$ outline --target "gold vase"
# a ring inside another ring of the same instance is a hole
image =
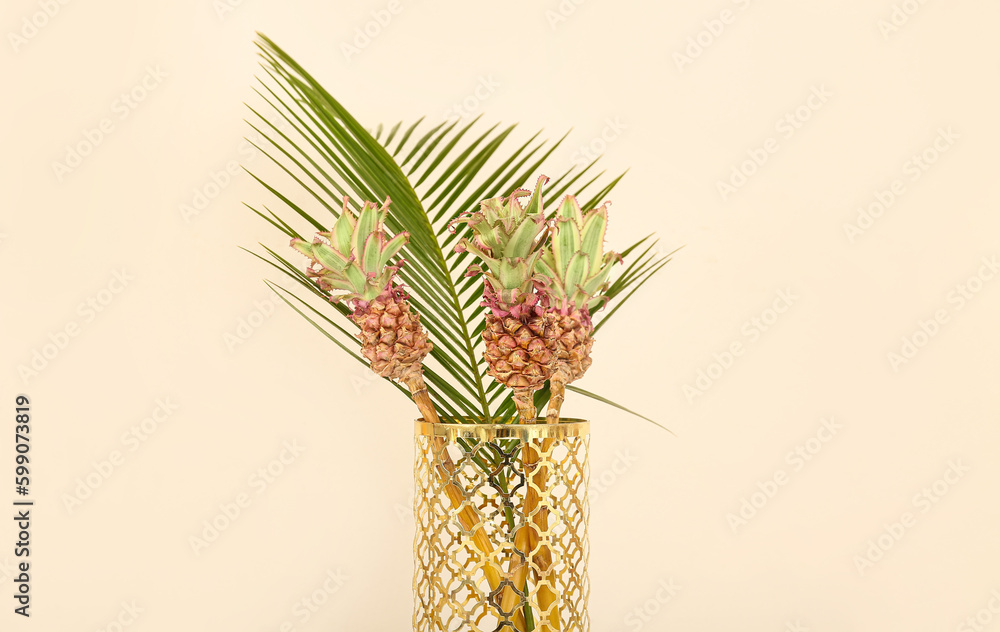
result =
[[[413,632],[589,632],[588,600],[589,596],[588,557],[589,422],[569,419],[556,424],[415,423],[414,512],[416,518]]]

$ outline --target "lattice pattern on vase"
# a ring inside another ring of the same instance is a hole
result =
[[[415,632],[547,632],[589,632],[587,564],[590,547],[587,540],[589,468],[589,422],[571,420],[549,425],[415,424],[415,489],[414,512],[416,519],[413,628]]]

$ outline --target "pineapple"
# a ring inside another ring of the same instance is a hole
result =
[[[439,420],[424,383],[422,361],[433,347],[420,323],[419,314],[412,310],[405,292],[394,280],[400,265],[389,265],[408,240],[408,233],[401,232],[390,239],[383,230],[390,203],[388,197],[382,207],[366,201],[356,219],[348,206],[348,199],[345,195],[343,210],[330,232],[320,232],[311,243],[301,239],[292,239],[291,246],[311,260],[307,273],[326,292],[339,292],[330,298],[334,301],[346,300],[351,310],[349,317],[360,329],[361,352],[377,375],[406,384],[425,421],[435,422]]]
[[[486,348],[484,354],[490,375],[499,382],[512,389],[520,421],[524,423],[532,423],[537,413],[533,400],[534,391],[541,389],[550,376],[553,362],[552,319],[545,308],[545,302],[535,270],[541,251],[540,247],[548,232],[542,207],[541,187],[548,179],[542,175],[538,180],[534,193],[519,188],[506,198],[501,197],[483,200],[479,211],[463,215],[454,223],[466,223],[472,230],[472,239],[461,239],[455,251],[470,251],[482,260],[487,269],[477,265],[469,267],[469,275],[483,273],[486,279],[483,305],[488,307],[483,335]],[[531,195],[527,206],[522,206],[519,199]]]
[[[312,243],[293,238],[291,246],[311,260],[307,274],[326,292],[341,292],[330,297],[335,301],[346,300],[351,310],[349,317],[360,329],[361,353],[369,362],[371,369],[380,376],[403,383],[407,386],[425,421],[436,423],[440,421],[423,379],[423,360],[433,347],[420,323],[419,314],[411,309],[404,290],[394,282],[400,265],[388,265],[409,239],[405,231],[388,239],[383,227],[390,201],[388,197],[381,208],[367,201],[356,219],[351,212],[345,195],[343,211],[330,232],[320,232]],[[503,572],[491,558],[495,547],[479,525],[479,517],[465,502],[460,488],[450,481],[457,469],[442,438],[435,438],[434,450],[442,458],[436,469],[463,529],[472,532],[473,543],[480,552],[485,574],[493,592],[501,586]]]
[[[550,282],[539,274],[537,267],[548,232],[542,202],[542,187],[548,178],[541,176],[533,193],[523,190],[516,191],[507,198],[496,198],[483,201],[479,212],[459,218],[472,228],[473,238],[462,240],[456,250],[473,252],[485,263],[486,271],[478,266],[470,267],[470,274],[483,273],[486,279],[483,305],[488,307],[483,334],[486,347],[484,354],[491,376],[512,389],[520,423],[532,423],[537,415],[532,395],[551,377],[556,357],[556,312],[548,308],[552,300],[545,291]],[[508,569],[511,585],[504,587],[500,595],[500,611],[516,613],[514,618],[516,630],[526,630],[524,612],[518,605],[525,591],[530,567],[528,559],[537,557],[546,568],[551,565],[551,550],[538,544],[538,535],[548,529],[547,510],[538,507],[541,498],[534,487],[526,491],[524,510],[526,515],[532,515],[531,523],[519,526],[514,535],[515,548],[522,553],[511,558]],[[535,472],[540,452],[551,449],[552,439],[526,443],[521,448],[525,472],[541,490],[545,487],[545,472]],[[540,603],[552,604],[555,594],[544,586],[539,593]],[[539,631],[556,629],[552,624],[542,623]],[[522,208],[519,199],[531,195],[528,205]]]
[[[558,422],[560,410],[565,396],[565,385],[582,377],[591,364],[590,354],[593,344],[591,314],[607,300],[602,294],[608,287],[607,281],[614,263],[621,258],[616,252],[604,252],[604,242],[608,221],[607,203],[584,214],[574,196],[565,196],[556,213],[551,242],[544,248],[536,267],[540,276],[548,280],[546,291],[555,341],[555,359],[550,383],[551,397],[547,412],[547,423]]]

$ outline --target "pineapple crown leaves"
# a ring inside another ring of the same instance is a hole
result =
[[[453,221],[450,229],[454,232],[458,223],[466,223],[472,229],[472,239],[463,238],[455,248],[456,252],[470,251],[486,265],[486,271],[476,265],[470,266],[467,274],[471,275],[483,272],[492,292],[506,304],[522,303],[529,300],[538,281],[535,268],[541,253],[541,247],[548,235],[548,228],[542,206],[542,185],[549,179],[541,175],[533,192],[523,189],[516,190],[507,197],[500,197],[483,200],[478,211],[463,214]],[[530,195],[527,205],[522,206],[520,199]]]
[[[548,280],[546,290],[552,307],[565,313],[574,309],[584,309],[590,313],[600,308],[607,299],[603,294],[608,287],[608,280],[614,263],[622,261],[620,255],[612,251],[604,252],[604,244],[608,221],[608,201],[597,208],[584,212],[574,196],[569,195],[564,198],[555,215],[551,241],[543,249],[536,265],[538,275]]]
[[[330,299],[335,301],[345,299],[350,301],[369,302],[391,288],[392,282],[402,263],[389,265],[410,238],[407,232],[401,232],[389,239],[383,227],[388,213],[390,201],[388,196],[382,206],[366,201],[356,218],[348,206],[349,198],[344,195],[342,212],[329,232],[319,232],[317,237],[311,242],[296,238],[291,240],[291,246],[311,260],[308,273],[324,291],[341,291]]]

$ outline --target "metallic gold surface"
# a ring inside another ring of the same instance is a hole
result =
[[[589,421],[565,420],[558,424],[511,425],[415,423],[415,482],[414,605],[413,627],[415,632],[546,632],[589,632],[587,567],[589,551],[587,536],[589,469],[588,463]]]

